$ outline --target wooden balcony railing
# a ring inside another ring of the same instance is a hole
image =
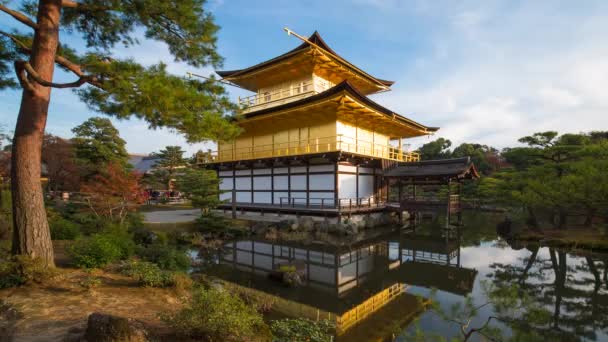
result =
[[[275,91],[257,94],[242,98],[238,97],[238,102],[243,108],[243,112],[246,113],[261,109],[275,106],[293,101],[316,94],[313,82],[303,82],[296,86],[293,86]]]
[[[420,160],[420,155],[416,152],[411,152],[407,151],[387,145],[377,144],[371,142],[338,135],[333,137],[313,138],[297,141],[285,142],[263,145],[257,145],[239,148],[230,148],[206,153],[202,153],[197,156],[197,160],[201,164],[234,161],[310,154],[339,151],[355,153],[362,155],[404,162],[414,162]]]

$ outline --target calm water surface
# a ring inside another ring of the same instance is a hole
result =
[[[345,238],[331,243],[316,241],[302,243],[248,239],[227,243],[215,266],[208,270],[236,288],[273,303],[273,314],[292,317],[327,318],[338,321],[338,340],[353,341],[380,340],[408,340],[416,329],[446,337],[459,336],[459,325],[447,321],[422,305],[421,300],[432,297],[448,312],[455,304],[464,302],[468,295],[477,306],[488,302],[487,285],[506,288],[517,284],[533,303],[543,308],[548,319],[544,323],[533,326],[550,340],[587,340],[608,341],[608,255],[556,250],[545,247],[513,246],[497,236],[496,225],[503,217],[491,213],[466,213],[461,230],[446,234],[441,217],[424,219],[408,231],[387,228],[380,233],[359,239]],[[283,263],[295,266],[302,275],[303,284],[297,287],[288,287],[272,279],[273,270]],[[495,311],[494,305],[490,304],[480,309],[471,322],[471,327],[481,326]],[[517,336],[520,332],[500,323],[493,323],[505,338]],[[530,314],[525,308],[519,311],[521,315]],[[479,334],[470,340],[482,340]]]

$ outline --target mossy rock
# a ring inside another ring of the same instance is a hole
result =
[[[87,327],[84,336],[84,341],[89,342],[146,342],[151,341],[149,334],[142,323],[135,320],[122,317],[99,313],[90,314],[88,318]]]

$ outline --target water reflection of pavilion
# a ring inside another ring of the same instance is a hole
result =
[[[436,240],[394,233],[362,241],[346,246],[334,246],[318,243],[303,245],[286,242],[276,242],[252,239],[237,241],[227,244],[216,273],[220,278],[274,302],[276,310],[291,317],[326,318],[336,321],[339,336],[356,326],[354,330],[383,335],[382,327],[364,328],[369,322],[382,322],[384,326],[406,323],[425,309],[418,298],[406,292],[407,285],[432,287],[460,294],[471,291],[476,271],[461,268],[459,261],[459,244],[455,241]],[[305,279],[303,287],[289,288],[267,278],[279,263],[302,263]]]

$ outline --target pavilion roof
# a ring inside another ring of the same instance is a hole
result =
[[[316,47],[304,41],[302,44],[291,50],[283,54],[271,59],[243,69],[216,71],[219,76],[225,79],[233,80],[251,73],[274,65],[310,49]],[[395,82],[378,78],[371,75],[349,62],[338,54],[325,42],[316,30],[308,39],[309,42],[313,44],[332,55],[335,56],[338,62],[353,70],[365,78],[373,82],[377,82],[383,86],[388,87],[392,86]]]
[[[479,175],[469,156],[461,158],[438,160],[428,160],[416,162],[401,163],[397,166],[384,172],[384,177],[417,180],[434,180],[441,179],[446,180],[453,179],[457,180],[464,179],[478,179]]]
[[[422,133],[417,135],[429,134],[437,131],[440,128],[426,126],[396,113],[372,100],[363,94],[351,85],[349,81],[344,81],[339,84],[325,91],[302,99],[276,106],[263,109],[248,113],[243,115],[244,120],[251,119],[293,110],[317,103],[321,103],[334,99],[339,102],[345,103],[350,101],[349,105],[365,107],[384,116],[385,119],[392,120],[394,125],[396,121],[401,124],[409,126]],[[342,98],[347,94],[348,100]]]

